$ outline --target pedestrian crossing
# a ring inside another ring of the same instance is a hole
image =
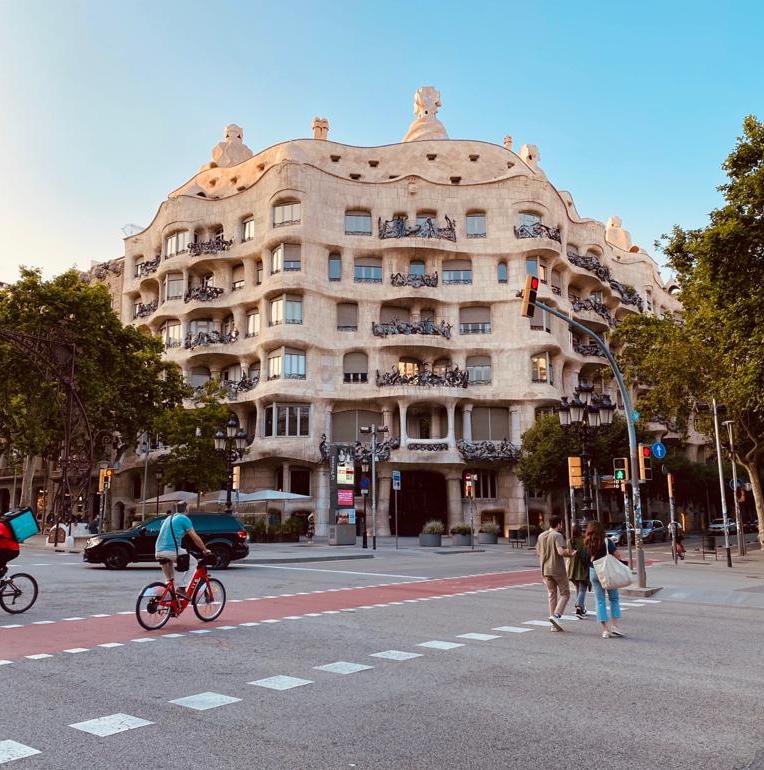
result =
[[[342,660],[315,665],[316,678],[310,679],[285,673],[278,673],[245,683],[261,690],[282,693],[321,685],[322,676],[354,676],[360,674],[373,677],[380,667],[428,658],[441,653],[479,646],[484,643],[515,637],[532,632],[539,627],[549,627],[549,620],[529,619],[519,626],[503,625],[490,628],[491,634],[484,630],[454,634],[453,639],[432,639],[414,643],[422,652],[409,650],[389,649],[366,653],[368,658],[374,660],[376,664]],[[140,716],[120,712],[99,716],[67,726],[71,729],[104,739],[120,733],[146,728],[159,723]],[[178,707],[198,712],[214,710],[225,706],[233,707],[247,698],[231,694],[206,691],[168,700],[167,706]],[[43,747],[29,746],[0,734],[0,765],[43,753]],[[171,633],[156,637],[141,637],[130,641],[141,643],[157,641],[162,638],[180,638],[185,634]],[[651,599],[629,602],[632,609],[660,604],[660,600]],[[214,629],[228,631],[243,626],[259,625],[256,623],[245,623],[238,626],[220,626]],[[52,657],[48,653],[25,656],[34,660]],[[87,652],[87,648],[74,648],[64,651],[71,654]],[[197,629],[196,633],[211,633],[213,629]],[[121,643],[105,643],[101,647],[121,646]],[[565,621],[579,620],[574,616],[562,616]],[[12,663],[12,661],[0,661],[0,665]],[[48,750],[56,751],[52,745]]]

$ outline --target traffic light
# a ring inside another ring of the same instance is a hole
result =
[[[620,485],[628,481],[629,479],[629,465],[628,458],[624,457],[613,458],[614,477],[614,481]]]
[[[465,488],[465,498],[474,498],[474,486],[473,475],[470,473],[466,473],[464,478]]]
[[[522,307],[521,314],[523,317],[534,318],[535,307],[534,303],[536,299],[539,282],[538,277],[531,275],[527,275],[524,288],[522,292]]]
[[[113,471],[110,467],[104,470],[104,490],[110,489],[112,479]]]
[[[651,481],[652,477],[651,450],[650,446],[646,444],[639,444],[638,450],[639,468],[639,478],[640,482]]]
[[[583,488],[584,484],[583,482],[582,461],[580,457],[568,457],[568,464],[569,486],[572,488]]]

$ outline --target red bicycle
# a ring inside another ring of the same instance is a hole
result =
[[[192,579],[186,591],[186,596],[179,595],[175,590],[174,579],[166,583],[156,582],[147,585],[141,592],[136,603],[136,616],[141,626],[147,630],[156,630],[162,628],[171,618],[180,616],[190,602],[198,619],[206,622],[215,621],[225,608],[226,594],[223,584],[218,580],[209,576],[207,570],[208,565],[205,558],[200,558]]]

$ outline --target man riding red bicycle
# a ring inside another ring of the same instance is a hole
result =
[[[183,540],[186,535],[204,556],[212,554],[194,529],[191,521],[186,515],[171,513],[163,522],[160,529],[155,548],[155,555],[160,564],[165,577],[168,582],[174,579],[174,573],[176,565],[180,573],[175,593],[183,598],[189,599],[185,590],[190,577],[194,574],[198,561],[182,546]]]

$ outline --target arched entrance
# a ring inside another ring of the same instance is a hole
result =
[[[418,536],[425,522],[431,519],[439,519],[447,528],[447,496],[446,481],[443,473],[430,471],[402,471],[401,490],[398,494],[398,514],[399,536]],[[391,533],[395,534],[394,500],[395,496],[391,481],[390,500],[390,521]]]

